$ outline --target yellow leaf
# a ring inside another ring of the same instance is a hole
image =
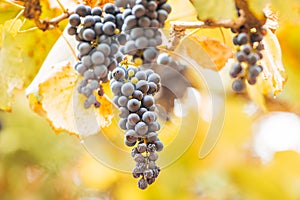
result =
[[[264,83],[267,86],[263,87],[268,90],[263,92],[266,93],[267,91],[271,91],[274,96],[277,96],[282,90],[285,83],[287,79],[287,76],[284,68],[282,62],[282,54],[281,50],[280,45],[276,36],[270,29],[267,29],[268,32],[266,36],[264,37],[263,42],[265,49],[262,53],[263,53],[263,58],[261,61],[261,63],[263,67],[263,75],[265,80]]]
[[[79,74],[67,63],[61,63],[51,67],[50,71],[43,81],[39,85],[38,95],[35,97],[41,99],[39,102],[42,108],[45,113],[45,117],[50,121],[53,128],[57,131],[65,130],[69,132],[77,135],[82,138],[99,132],[101,127],[104,127],[109,125],[113,116],[112,111],[112,104],[107,99],[103,97],[99,99],[101,104],[100,108],[96,108],[92,107],[86,110],[83,105],[84,103],[85,97],[77,92],[77,87],[81,78]]]
[[[58,32],[54,31],[50,32],[43,32],[39,30],[24,32],[26,33],[19,33],[18,31],[22,26],[22,21],[18,19],[19,20],[9,20],[4,23],[4,25],[0,25],[0,31],[1,35],[0,44],[0,64],[1,62],[0,71],[0,110],[10,111],[13,98],[14,94],[14,90],[18,89],[22,89],[28,85],[38,71],[46,55],[53,43],[58,37]]]

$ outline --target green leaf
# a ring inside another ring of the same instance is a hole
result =
[[[203,0],[190,0],[190,1],[193,5],[197,11],[198,15],[198,19],[202,20],[205,19],[210,18],[215,20],[222,19],[233,19],[237,17],[237,14],[235,8],[234,1],[232,0],[221,0],[223,1],[215,0],[209,0],[211,1]]]

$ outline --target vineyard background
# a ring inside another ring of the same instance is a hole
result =
[[[0,199],[111,199],[252,199],[300,199],[300,154],[300,117],[300,91],[298,87],[300,83],[299,59],[300,55],[300,2],[294,0],[288,3],[274,0],[271,5],[279,12],[279,26],[276,32],[282,51],[282,59],[288,78],[283,90],[275,99],[266,97],[266,103],[260,103],[259,99],[249,98],[247,94],[236,94],[232,92],[228,72],[228,66],[219,71],[226,92],[224,125],[218,143],[209,155],[203,159],[199,159],[199,151],[210,123],[205,119],[205,115],[200,119],[198,132],[191,145],[179,159],[163,170],[156,182],[145,191],[141,191],[136,188],[136,181],[128,174],[111,169],[94,159],[83,147],[77,137],[71,136],[64,132],[56,135],[49,125],[48,121],[31,111],[24,89],[14,91],[15,96],[12,105],[12,112],[0,112],[1,123],[0,140]],[[21,74],[25,77],[23,87],[27,87],[37,73],[48,53],[66,25],[66,21],[61,22],[58,29],[43,32],[39,30],[8,36],[5,33],[20,9],[4,1],[0,1],[0,31],[2,35],[0,40],[1,64],[0,85],[12,77],[5,77],[6,66],[11,66],[16,74]],[[170,0],[173,10],[169,20],[195,21],[197,12],[189,1]],[[54,1],[41,1],[43,6],[42,18],[52,18],[60,14],[61,10]],[[218,13],[215,17],[219,19],[220,9],[230,1],[211,1],[216,11],[211,13],[207,11],[210,5],[203,6],[203,10],[210,14]],[[219,29],[202,29],[200,34],[224,41]],[[258,10],[263,7],[257,1],[251,1],[254,10]],[[26,22],[21,29],[24,30],[34,26],[33,22]],[[223,12],[225,17],[231,17],[236,14],[229,8],[228,12]],[[203,111],[208,101],[204,95],[201,101]],[[65,7],[73,6],[74,2],[61,1]],[[1,104],[9,98],[1,91]],[[226,42],[229,46],[228,31],[224,30]],[[10,79],[12,85],[19,85],[18,80]],[[6,36],[16,38],[8,41]],[[172,152],[166,155],[172,157]],[[263,110],[264,105],[268,111]]]

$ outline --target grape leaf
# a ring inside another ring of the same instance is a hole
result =
[[[82,78],[72,66],[73,66],[76,60],[72,49],[75,49],[76,43],[74,38],[67,35],[63,35],[58,40],[49,53],[42,66],[38,74],[26,90],[27,97],[33,110],[47,119],[55,130],[58,132],[64,130],[83,138],[89,135],[98,133],[101,127],[104,127],[110,124],[113,116],[113,106],[109,100],[103,97],[98,99],[101,104],[100,108],[95,109],[94,107],[87,109],[83,108],[85,97],[77,92],[77,86]],[[109,83],[103,84],[103,88],[106,93],[110,94]]]
[[[209,0],[211,1],[203,0],[190,0],[190,1],[193,5],[197,11],[197,15],[198,19],[202,20],[208,18],[216,20],[223,19],[235,19],[237,16],[235,8],[234,1],[232,0],[221,0],[223,1],[215,0]]]
[[[46,55],[45,52],[49,52],[48,51],[52,43],[57,39],[58,35],[57,31],[51,32],[43,32],[39,30],[24,32],[26,33],[19,33],[18,31],[22,26],[22,20],[8,20],[2,25],[0,25],[1,38],[0,41],[0,64],[1,62],[0,71],[0,110],[10,111],[13,97],[13,93],[15,89],[22,89],[28,85],[38,71]]]
[[[65,130],[73,134],[75,134],[83,138],[91,134],[95,134],[99,132],[101,127],[109,125],[113,116],[112,111],[112,104],[104,96],[98,99],[101,104],[100,108],[96,108],[92,107],[86,110],[83,105],[84,103],[85,97],[77,92],[77,87],[81,78],[81,77],[73,68],[69,63],[63,62],[51,67],[51,70],[45,75],[43,80],[39,84],[37,93],[28,94],[32,104],[38,104],[38,106],[32,105],[33,107],[38,108],[38,112],[44,111],[43,114],[51,123],[52,127],[58,132]],[[108,88],[107,84],[103,86]]]

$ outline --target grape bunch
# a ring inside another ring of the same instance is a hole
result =
[[[100,104],[95,97],[94,91],[98,91],[99,96],[103,96],[103,90],[100,84],[108,81],[108,72],[113,70],[117,65],[116,55],[119,50],[119,44],[116,37],[122,27],[123,23],[122,14],[114,4],[108,3],[104,5],[103,10],[99,7],[92,8],[85,5],[78,5],[74,14],[70,15],[69,19],[68,34],[73,35],[79,43],[77,49],[79,52],[78,56],[79,62],[75,64],[75,68],[84,78],[78,88],[79,93],[83,94],[86,98],[84,105],[85,108],[89,108],[92,105],[99,108]]]
[[[116,1],[116,5],[124,7],[123,17],[124,23],[122,27],[122,31],[126,33],[126,41],[124,45],[120,50],[125,54],[132,55],[135,63],[140,64],[147,63],[151,63],[157,57],[159,52],[156,47],[162,44],[162,35],[158,28],[162,28],[168,16],[171,11],[171,6],[165,2],[166,0],[138,0],[134,1]]]
[[[263,56],[261,52],[264,48],[263,43],[262,45],[263,34],[258,32],[255,30],[249,30],[251,31],[246,31],[238,33],[233,39],[233,43],[237,46],[237,51],[235,55],[236,62],[232,65],[230,71],[230,76],[235,79],[232,84],[233,90],[237,92],[241,92],[245,89],[245,85],[246,81],[251,85],[253,85],[257,82],[257,78],[262,71],[263,71],[263,67],[259,64],[259,60],[263,59]]]
[[[158,176],[160,169],[155,162],[158,158],[157,152],[163,150],[163,143],[158,138],[157,130],[158,132],[160,129],[160,125],[157,121],[157,117],[154,96],[160,90],[160,76],[151,69],[141,70],[141,68],[131,67],[125,67],[119,66],[111,72],[111,77],[112,76],[110,85],[114,96],[113,102],[119,107],[120,112],[119,117],[120,117],[119,126],[121,129],[125,131],[125,144],[130,147],[133,147],[131,154],[136,163],[136,165],[132,172],[134,178],[140,178],[138,182],[138,187],[141,189],[146,189],[148,185],[152,184]]]

